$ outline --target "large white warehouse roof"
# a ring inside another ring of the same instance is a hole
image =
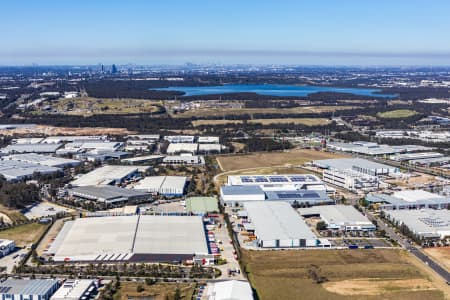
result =
[[[311,239],[317,239],[314,234],[295,210],[288,203],[282,202],[258,201],[252,202],[245,202],[244,207],[248,214],[249,218],[256,228],[255,232],[258,238],[262,240],[288,240]]]

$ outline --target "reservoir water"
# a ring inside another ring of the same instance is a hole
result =
[[[362,96],[372,96],[390,98],[397,96],[393,94],[378,94],[379,89],[359,88],[345,88],[335,87],[313,86],[270,84],[226,84],[219,86],[176,86],[164,88],[154,88],[150,90],[167,91],[175,91],[184,92],[183,96],[192,96],[216,94],[239,93],[254,93],[262,95],[277,96],[295,96],[302,97],[307,96],[313,93],[322,92],[326,92],[349,93]]]

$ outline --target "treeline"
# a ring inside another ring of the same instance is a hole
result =
[[[22,209],[31,204],[40,200],[39,192],[39,188],[35,185],[23,183],[10,183],[3,179],[0,179],[0,204],[9,208]]]
[[[404,87],[395,87],[391,88],[385,88],[378,93],[389,94],[397,94],[399,99],[410,100],[414,100],[432,98],[449,98],[450,94],[448,88],[440,87],[418,87],[414,88]]]
[[[251,139],[246,139],[236,140],[237,142],[245,144],[244,152],[248,152],[269,151],[275,151],[289,149],[293,148],[293,145],[288,141],[277,141],[270,139],[249,138]]]

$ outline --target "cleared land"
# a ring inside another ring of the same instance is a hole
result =
[[[242,124],[244,122],[241,120],[196,120],[191,122],[194,127],[205,125],[212,125],[210,126],[219,125],[238,124]]]
[[[331,121],[325,118],[282,118],[284,119],[278,118],[272,119],[254,119],[246,121],[251,124],[260,124],[264,125],[279,124],[300,124],[308,126],[313,126],[326,125],[330,123]],[[194,127],[205,125],[209,125],[212,126],[217,125],[240,124],[244,123],[242,120],[196,120],[191,122]]]
[[[48,101],[43,103],[43,106],[49,105],[56,113],[71,115],[85,115],[108,114],[119,114],[142,113],[149,113],[158,111],[159,109],[155,104],[163,104],[159,101],[155,101],[139,99],[103,99],[88,97],[82,97],[84,98],[68,99],[61,99],[53,101]],[[41,111],[35,111],[36,114],[46,113]]]
[[[15,240],[17,247],[24,247],[32,243],[35,243],[42,235],[46,229],[50,225],[46,225],[37,223],[28,223],[30,224],[21,225],[13,228],[0,231],[0,239],[6,239]]]
[[[326,125],[332,122],[328,119],[324,118],[284,118],[282,119],[256,119],[250,120],[247,122],[252,123],[265,125],[278,124],[300,124],[308,126],[313,126]]]
[[[419,113],[415,112],[417,111],[405,109],[399,109],[401,110],[397,110],[389,111],[381,113],[377,113],[377,116],[381,118],[390,119],[401,118],[405,118],[413,116]]]
[[[186,111],[182,113],[172,114],[173,118],[178,118],[198,116],[219,116],[223,117],[225,115],[243,115],[247,114],[251,115],[256,114],[301,114],[312,113],[331,112],[341,110],[347,110],[359,108],[358,106],[300,106],[298,107],[281,109],[279,108],[213,108],[209,108],[190,110]]]
[[[29,134],[52,135],[122,135],[133,134],[137,132],[127,130],[124,128],[118,128],[96,127],[83,127],[79,128],[75,127],[56,127],[44,125],[38,125],[33,127],[28,128],[6,129],[0,130],[0,135],[31,135]]]
[[[3,221],[6,223],[11,223],[18,222],[27,221],[27,219],[20,211],[8,208],[1,205],[0,206],[0,217],[3,217]]]
[[[174,299],[175,292],[178,287],[181,297],[181,299],[192,299],[194,291],[195,285],[186,283],[180,284],[163,283],[159,283],[152,285],[146,285],[145,283],[127,282],[122,282],[119,290],[114,296],[114,300],[127,300],[131,298],[142,299],[152,299],[157,300]],[[138,285],[140,288],[140,292],[138,292]]]
[[[257,153],[248,155],[244,155],[222,156],[217,158],[223,171],[229,171],[250,168],[267,167],[287,165],[300,165],[311,160],[337,158],[346,156],[333,153],[304,149],[294,149],[289,151],[279,152],[273,152]]]
[[[410,300],[419,299],[445,299],[444,295],[423,271],[410,262],[409,254],[403,250],[393,249],[378,249],[374,250],[316,250],[294,251],[243,251],[243,264],[253,286],[258,292],[259,299],[299,299],[299,295],[304,299],[313,299],[317,300],[326,299],[406,299]],[[322,279],[323,283],[317,283],[318,278]]]
[[[450,271],[450,247],[437,247],[433,248],[428,248],[424,249],[425,253],[430,256],[443,267],[447,269],[447,271]]]

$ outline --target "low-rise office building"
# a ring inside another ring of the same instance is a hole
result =
[[[347,189],[354,192],[365,191],[363,192],[378,190],[380,183],[378,177],[358,172],[351,169],[344,170],[332,169],[325,169],[323,172],[323,181],[334,185],[340,187]]]
[[[332,169],[342,171],[348,170],[352,170],[357,172],[363,174],[374,176],[385,175],[391,175],[396,174],[400,172],[398,168],[364,159],[358,158],[340,158],[336,159],[332,159],[318,160],[313,161],[313,165],[323,169]]]
[[[205,164],[205,160],[203,156],[195,155],[180,155],[178,156],[168,156],[164,157],[162,161],[164,164],[179,165],[203,165]]]

